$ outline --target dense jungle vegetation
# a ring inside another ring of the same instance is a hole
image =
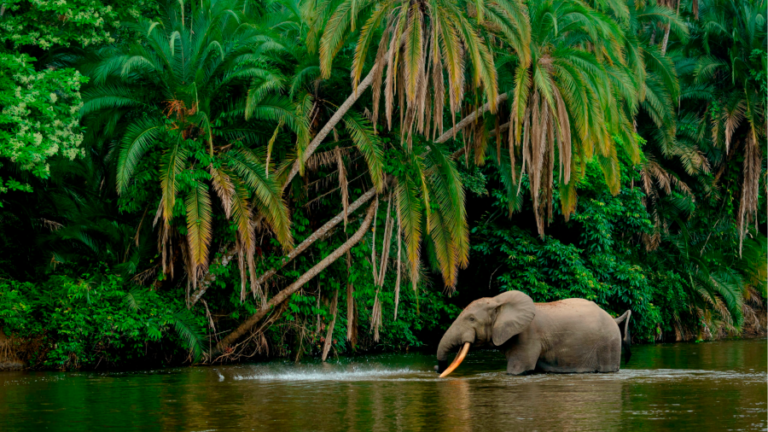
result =
[[[4,0],[0,7],[0,365],[66,369],[228,362],[271,356],[322,357],[379,350],[409,350],[435,343],[452,318],[471,300],[517,288],[540,302],[578,296],[592,300],[614,315],[632,309],[635,342],[702,340],[764,331],[766,324],[766,69],[766,2],[762,0],[204,0],[197,1]]]

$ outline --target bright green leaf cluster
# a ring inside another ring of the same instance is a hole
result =
[[[30,171],[35,177],[46,178],[50,175],[48,160],[54,156],[61,155],[71,160],[84,154],[81,144],[84,137],[79,129],[78,111],[82,105],[79,87],[88,80],[77,71],[72,69],[36,71],[33,66],[35,59],[23,54],[0,54],[0,147],[0,157],[9,161],[23,171]],[[0,178],[0,192],[17,189],[29,191],[29,186],[23,185],[16,180]]]

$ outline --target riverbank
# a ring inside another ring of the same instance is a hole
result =
[[[60,349],[55,343],[48,341],[44,335],[29,339],[9,338],[0,330],[0,371],[44,370],[53,371],[75,370],[88,371],[121,370],[151,370],[159,368],[176,367],[210,364],[206,361],[192,362],[178,340],[160,341],[151,347],[147,345],[144,352],[145,358],[134,357],[130,363],[122,363],[99,362],[94,365],[78,363],[76,358],[67,357],[64,363],[54,364],[46,361],[46,357]],[[702,327],[699,335],[709,335],[709,339],[676,340],[653,343],[633,343],[633,353],[636,347],[681,343],[751,340],[765,340],[768,335],[765,314],[759,314],[756,320],[744,325],[740,334],[734,335],[733,328],[719,328],[712,331],[710,327]],[[427,341],[419,347],[406,347],[400,350],[382,350],[379,346],[367,352],[363,351],[331,357],[335,361],[364,357],[372,354],[399,354],[405,352],[413,352],[432,357],[436,348],[436,341]],[[249,364],[256,360],[290,360],[285,357],[271,357],[267,355],[258,355],[234,362],[223,362],[213,366],[218,367],[223,364]],[[302,359],[310,362],[319,361],[319,356],[307,356]],[[106,358],[104,351],[97,353],[89,353],[85,355],[101,354]]]
[[[376,291],[358,288],[354,294],[354,314],[350,317],[347,299],[334,301],[321,287],[334,284],[334,280],[325,279],[315,293],[298,292],[266,321],[260,330],[245,338],[237,356],[227,352],[213,359],[207,354],[218,341],[255,309],[251,299],[241,302],[226,289],[212,290],[205,301],[187,310],[182,289],[158,289],[132,286],[116,275],[102,274],[97,277],[86,275],[81,278],[55,276],[42,283],[16,282],[0,279],[0,370],[28,369],[35,370],[137,370],[198,364],[231,364],[279,358],[295,361],[322,357],[324,352],[331,357],[387,352],[394,353],[422,350],[432,353],[444,331],[465,305],[478,296],[449,297],[434,288],[422,287],[417,293],[409,289],[402,293],[398,319],[384,316],[377,333],[370,325]],[[662,342],[719,340],[728,338],[765,336],[768,325],[764,299],[751,288],[740,309],[743,324],[738,327],[726,310],[718,311],[719,302],[711,310],[689,305],[687,315],[678,315],[672,307],[659,306],[655,297],[650,296],[634,306],[631,327],[634,344]],[[600,306],[611,313],[626,310],[622,304],[608,303]],[[381,294],[386,312],[392,300]],[[651,311],[653,315],[644,315],[643,310]]]
[[[3,331],[0,331],[0,371],[20,370],[25,368],[25,364],[19,358],[19,348],[15,347],[14,341],[8,338]]]
[[[38,283],[0,280],[0,362],[4,369],[71,370],[134,369],[165,367],[212,362],[207,354],[220,338],[243,318],[257,310],[252,298],[241,301],[226,289],[212,290],[195,308],[187,309],[184,290],[136,286],[114,274],[102,274],[96,276],[86,275],[82,277],[56,276]],[[441,333],[440,322],[448,323],[460,310],[446,302],[446,297],[439,292],[423,289],[417,293],[407,289],[402,296],[398,319],[392,323],[387,318],[377,341],[368,327],[375,292],[358,286],[355,298],[358,305],[353,315],[352,338],[346,337],[346,310],[331,311],[327,294],[320,299],[305,292],[298,292],[274,314],[256,337],[246,338],[252,342],[245,354],[217,359],[217,363],[236,363],[257,358],[289,357],[295,360],[320,355],[327,341],[329,355],[358,352],[406,350],[422,346],[428,335]]]

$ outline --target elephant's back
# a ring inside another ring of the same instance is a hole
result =
[[[597,304],[592,301],[586,299],[580,298],[569,298],[552,302],[540,303],[534,303],[538,307],[540,306],[554,309],[563,307],[567,308],[582,307],[595,307],[601,309]]]
[[[544,361],[558,363],[568,369],[568,365],[582,364],[586,361],[588,370],[599,363],[598,370],[603,369],[603,361],[597,358],[598,354],[606,350],[620,352],[621,337],[619,329],[612,317],[595,303],[584,299],[572,298],[549,303],[536,303],[537,312],[535,317],[537,332],[541,338]],[[609,368],[618,370],[618,355],[615,355],[616,359]]]
[[[620,332],[612,317],[595,303],[586,299],[576,298],[572,298],[546,303],[536,303],[537,315],[541,313],[544,317],[548,317],[556,321],[561,326],[586,330],[616,330],[615,335],[620,340]]]

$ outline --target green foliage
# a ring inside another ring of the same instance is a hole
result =
[[[768,94],[768,52],[764,49],[754,48],[749,55],[749,67],[748,69],[749,79],[754,82],[753,85],[757,88],[761,94]]]
[[[115,38],[121,27],[121,21],[132,19],[157,8],[157,2],[150,0],[142,0],[127,2],[116,2],[93,0],[60,0],[54,1],[8,0],[3,3],[0,15],[0,43],[11,43],[16,47],[27,45],[35,46],[47,50],[57,47],[76,45],[83,47],[96,46],[115,42]]]
[[[144,359],[149,349],[157,350],[165,348],[172,356],[181,346],[192,350],[194,360],[202,353],[201,332],[198,320],[188,312],[178,297],[138,287],[129,290],[120,277],[115,275],[93,276],[86,274],[81,278],[55,276],[41,283],[0,280],[0,327],[6,335],[22,342],[36,341],[33,351],[24,353],[32,366],[62,369],[126,366]]]
[[[81,113],[88,125],[120,143],[116,168],[116,185],[124,209],[138,210],[158,198],[158,194],[138,193],[146,201],[138,203],[130,185],[135,179],[145,188],[152,179],[158,184],[164,229],[160,236],[163,247],[168,246],[167,233],[173,228],[186,235],[190,256],[185,270],[197,288],[197,276],[209,265],[209,254],[213,233],[213,210],[211,197],[217,195],[226,216],[237,229],[239,242],[248,258],[248,268],[253,269],[254,233],[247,220],[252,212],[261,214],[285,248],[291,248],[289,213],[280,197],[280,188],[262,150],[252,146],[264,143],[264,132],[256,127],[256,122],[285,125],[296,134],[299,145],[306,145],[307,133],[306,117],[298,114],[299,106],[281,93],[283,78],[279,70],[272,65],[268,56],[251,54],[264,49],[268,42],[254,26],[255,22],[236,1],[210,1],[195,5],[186,16],[183,4],[168,10],[156,21],[143,18],[126,26],[135,39],[117,47],[97,50],[95,63],[88,63],[94,83],[85,93],[85,103]],[[152,169],[154,176],[149,178],[138,170],[141,166]]]
[[[23,54],[7,54],[0,52],[0,143],[0,158],[20,170],[30,172],[36,177],[45,179],[50,175],[49,160],[59,155],[72,160],[85,154],[82,145],[83,138],[78,119],[78,112],[82,105],[79,87],[88,80],[74,69],[68,69],[36,71],[33,66],[35,59]],[[31,191],[29,183],[23,183],[17,178],[0,178],[0,192],[11,190]]]

